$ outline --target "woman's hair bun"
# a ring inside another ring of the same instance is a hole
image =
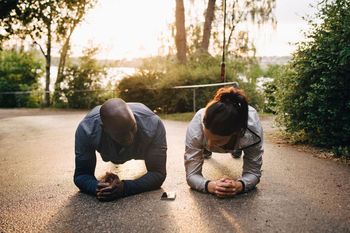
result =
[[[221,102],[225,103],[229,103],[235,105],[235,107],[239,108],[241,107],[241,103],[243,99],[239,92],[227,92],[225,93],[221,93],[220,100]]]
[[[206,112],[203,120],[205,127],[215,134],[224,136],[229,135],[235,132],[240,131],[243,135],[247,127],[248,113],[248,102],[243,90],[233,88],[232,86],[228,88],[220,88],[217,92],[213,100],[208,103],[206,107]]]

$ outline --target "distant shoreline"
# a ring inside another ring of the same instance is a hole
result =
[[[124,59],[118,60],[120,59],[97,59],[97,60],[101,65],[105,65],[110,67],[113,68],[137,68],[141,66],[145,60],[150,59],[151,57],[149,58],[142,58]],[[273,64],[272,65],[276,64],[281,65],[285,64],[289,62],[291,58],[291,56],[259,56],[261,57],[256,57],[259,62],[260,65],[265,66],[269,64]],[[54,66],[58,66],[59,61],[59,57],[52,57],[52,60],[51,65]],[[71,57],[70,59],[73,63],[78,61],[79,57]]]

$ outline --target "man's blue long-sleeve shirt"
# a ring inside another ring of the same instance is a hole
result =
[[[100,110],[101,106],[97,106],[90,112],[86,116],[80,123],[76,131],[75,138],[75,165],[74,182],[81,191],[92,195],[96,195],[96,189],[99,182],[94,175],[96,164],[96,151],[98,151],[105,162],[110,161],[116,164],[121,164],[132,159],[140,159],[145,160],[145,164],[148,172],[136,180],[123,180],[124,184],[124,196],[127,196],[159,188],[165,180],[166,174],[166,154],[167,148],[165,128],[160,118],[144,105],[139,103],[127,103],[128,106],[132,112],[136,120],[137,126],[137,132],[132,145],[128,147],[123,147],[112,139],[108,134],[104,132],[101,126],[102,123],[100,115]]]

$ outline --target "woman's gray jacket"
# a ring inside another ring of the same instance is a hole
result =
[[[261,175],[262,157],[264,151],[263,146],[263,131],[257,111],[253,107],[249,106],[248,115],[248,127],[243,136],[239,138],[233,150],[225,150],[220,147],[206,145],[208,142],[203,132],[203,120],[205,109],[200,109],[196,114],[188,126],[186,136],[184,161],[185,159],[186,176],[187,182],[190,186],[190,187],[199,191],[205,192],[205,184],[209,179],[204,178],[202,174],[202,168],[204,160],[203,151],[205,149],[212,152],[227,153],[231,153],[242,149],[244,153],[243,160],[243,168],[242,177],[237,180],[244,182],[244,192],[252,189],[259,183]]]

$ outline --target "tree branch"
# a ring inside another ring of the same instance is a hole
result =
[[[47,56],[44,51],[40,44],[36,42],[32,36],[31,36],[34,41],[34,44],[38,45],[41,51],[45,58],[47,57]]]

